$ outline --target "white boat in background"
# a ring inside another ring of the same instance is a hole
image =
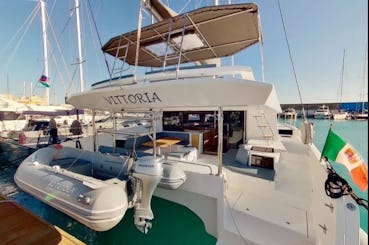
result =
[[[297,113],[295,109],[293,108],[288,108],[284,110],[282,114],[285,119],[296,119],[297,117]]]
[[[0,135],[4,137],[6,137],[8,133],[8,132],[13,131],[21,130],[25,127],[27,123],[27,119],[23,113],[23,111],[28,110],[30,109],[26,105],[15,100],[12,96],[8,95],[0,95]]]
[[[317,110],[315,110],[314,114],[314,118],[317,119],[330,119],[332,118],[332,114],[328,106],[324,105],[320,106]]]
[[[333,119],[336,120],[345,120],[349,118],[349,114],[348,112],[343,110],[339,110],[338,112],[333,113]]]
[[[42,106],[35,108],[31,108],[37,110],[32,110],[24,111],[23,114],[27,119],[26,125],[20,130],[15,130],[9,131],[6,137],[17,140],[23,145],[34,148],[38,148],[38,147],[46,144],[50,144],[49,124],[51,117],[56,121],[58,132],[58,139],[61,141],[71,138],[74,134],[72,128],[75,121],[80,121],[80,119],[84,114],[84,110],[78,110],[74,109],[70,106]],[[78,136],[81,137],[83,132]]]
[[[321,160],[321,154],[312,142],[312,125],[304,120],[301,131],[293,126],[280,127],[276,115],[282,112],[274,85],[256,81],[251,68],[238,66],[220,67],[212,64],[211,60],[232,55],[261,41],[261,28],[258,5],[250,3],[203,7],[181,15],[175,15],[158,1],[147,1],[149,10],[162,18],[159,22],[110,39],[103,47],[104,52],[131,65],[161,68],[140,76],[136,74],[123,76],[93,84],[91,90],[69,96],[66,101],[76,108],[98,111],[108,110],[112,112],[113,130],[99,130],[93,121],[94,134],[80,139],[84,151],[78,150],[75,154],[63,153],[70,142],[65,142],[62,147],[42,149],[23,162],[16,174],[17,183],[25,191],[94,229],[94,225],[83,221],[91,217],[77,209],[92,211],[92,216],[101,212],[93,207],[108,207],[113,210],[118,210],[122,207],[134,207],[134,224],[143,233],[160,231],[162,235],[150,238],[150,243],[168,243],[165,227],[156,226],[151,232],[152,218],[160,219],[150,208],[151,194],[189,209],[202,221],[205,233],[210,234],[220,244],[358,244],[368,236],[360,229],[359,208],[352,196],[344,195],[333,198],[326,194],[332,191],[327,187],[328,175],[327,162]],[[115,120],[116,113],[121,113],[128,118],[144,119],[150,122],[145,130],[132,132],[118,130]],[[116,184],[123,203],[109,203],[116,197],[109,191],[100,191],[107,197],[98,199],[100,205],[95,205],[95,200],[89,191],[98,193],[113,177]],[[83,171],[79,169],[75,159],[84,159],[94,162]],[[186,235],[186,230],[194,229],[190,224],[171,243],[175,244]],[[88,173],[108,172],[106,177],[96,175],[86,181]],[[65,165],[52,163],[54,158],[66,161]],[[174,184],[175,188],[165,188],[161,181]],[[168,226],[183,222],[174,217]],[[202,63],[196,66],[180,66],[190,62]],[[44,198],[46,193],[56,193],[52,198]],[[120,218],[126,212],[124,208],[116,216]],[[118,134],[126,136],[117,141]]]
[[[47,36],[47,23],[51,20],[47,17],[46,10],[46,5],[44,0],[38,0],[37,7],[40,11],[42,31],[43,59],[43,73],[38,82],[41,83],[44,91],[44,96],[42,97],[33,94],[33,89],[31,85],[32,94],[28,96],[24,95],[20,97],[14,96],[9,94],[0,96],[0,137],[18,138],[19,135],[24,135],[29,142],[25,142],[35,146],[40,137],[47,126],[51,116],[55,119],[60,134],[69,135],[70,131],[70,127],[73,121],[77,120],[84,123],[84,120],[88,122],[88,116],[81,118],[78,116],[84,114],[84,110],[76,110],[70,105],[65,104],[51,105],[49,99],[50,96],[49,91],[49,74],[48,50],[50,45],[50,41]],[[78,61],[80,82],[82,91],[83,85],[83,75],[80,39],[79,20],[79,4],[77,0],[75,2],[76,17],[78,48],[79,53]],[[46,140],[49,136],[43,135]],[[59,74],[60,69],[57,69]],[[54,53],[52,56],[55,57]]]
[[[53,115],[59,127],[69,127],[73,121],[77,118],[76,116],[77,114],[75,109],[70,105],[50,105],[50,106],[31,104],[24,104],[17,101],[14,96],[6,95],[2,95],[0,98],[0,103],[1,107],[0,112],[0,128],[1,136],[6,137],[13,138],[23,131],[34,131],[36,130],[31,130],[30,125],[33,121],[35,126],[39,124],[36,122],[48,122]],[[80,115],[84,114],[83,110],[78,110]],[[48,123],[45,123],[44,127],[47,127]]]
[[[355,113],[353,115],[353,119],[356,120],[368,120],[368,111],[367,109],[363,109],[361,112]]]

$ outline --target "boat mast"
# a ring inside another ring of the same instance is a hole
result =
[[[82,50],[81,39],[80,20],[80,7],[79,0],[75,0],[75,4],[76,20],[77,41],[78,50],[78,54],[77,63],[79,67],[80,86],[80,92],[83,92],[84,90],[84,86],[83,67]]]
[[[342,99],[343,85],[344,75],[344,71],[345,55],[345,50],[344,48],[343,57],[342,65],[341,74],[341,79],[340,92],[339,103],[341,107]],[[339,110],[340,112],[340,107]]]
[[[364,114],[365,110],[364,108],[365,102],[365,87],[367,79],[367,66],[368,52],[368,48],[366,44],[366,47],[364,61],[364,71],[363,78],[362,99],[361,113]]]
[[[46,9],[44,0],[39,0],[41,12],[41,16],[42,32],[43,48],[44,68],[44,75],[48,78],[49,78],[48,59],[47,37],[46,26]],[[46,105],[49,105],[49,88],[47,87],[45,91],[45,101]]]
[[[142,3],[143,5],[142,1],[140,1],[139,12],[138,18],[138,22],[137,27],[138,25],[137,37],[136,54],[135,59],[134,72],[133,70],[134,78],[134,82],[137,82],[137,73],[138,59],[141,39],[141,35],[142,17],[142,10],[143,12],[142,6],[143,8]]]

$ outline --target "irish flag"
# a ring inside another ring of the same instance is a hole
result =
[[[368,172],[367,167],[357,152],[352,146],[347,143],[339,136],[330,129],[322,152],[322,156],[324,156],[331,160],[344,165],[348,170],[354,183],[363,191],[367,190],[368,186]]]

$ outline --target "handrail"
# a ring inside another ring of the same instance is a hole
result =
[[[105,129],[100,129],[96,131],[99,133],[101,133],[116,134],[132,136],[145,136],[149,134],[151,134],[154,132],[152,131],[144,132],[140,133],[136,132],[138,133],[132,132],[126,132],[117,130],[117,131]]]
[[[187,78],[202,77],[209,76],[207,77],[220,76],[233,76],[238,75],[247,80],[255,80],[253,73],[250,67],[245,66],[241,66],[227,67],[228,66],[218,67],[210,65],[204,65],[206,66],[184,67],[179,68],[179,72],[178,77],[176,69],[157,70],[145,73],[145,75],[141,77],[137,77],[137,82],[145,82],[149,81],[151,82],[171,80],[182,78]],[[102,88],[112,86],[119,86],[123,85],[134,84],[133,78],[132,74],[124,76],[118,77],[97,82],[92,85],[92,88]],[[162,76],[164,72],[165,76]],[[110,81],[112,82],[110,85]]]

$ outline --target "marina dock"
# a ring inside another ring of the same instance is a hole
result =
[[[356,102],[341,102],[343,103],[334,102],[328,103],[330,102],[320,103],[306,103],[304,104],[304,108],[306,115],[308,118],[312,118],[314,114],[315,110],[317,110],[320,106],[324,105],[329,106],[331,112],[336,112],[340,110],[344,110],[348,112],[349,113],[353,113],[359,111],[363,108],[368,108],[368,102],[363,103],[358,101]],[[302,112],[302,108],[301,104],[281,104],[281,107],[282,111],[288,108],[294,108],[296,111],[298,115],[299,118]]]
[[[15,202],[0,195],[0,230],[1,244],[38,244],[53,245],[57,244],[66,245],[79,245],[86,244],[56,226],[50,225],[40,218],[25,209]]]

